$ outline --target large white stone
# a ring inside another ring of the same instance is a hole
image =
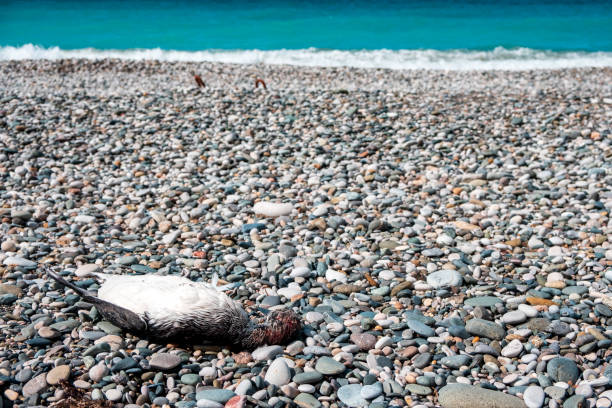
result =
[[[34,267],[38,264],[35,262],[24,258],[18,257],[7,257],[3,262],[4,265],[11,266],[33,267]]]
[[[527,387],[527,388],[523,394],[524,401],[528,408],[541,408],[544,402],[545,394],[542,388],[536,385]]]
[[[432,273],[427,276],[427,282],[431,287],[436,289],[446,287],[456,287],[461,285],[463,281],[462,275],[458,272],[454,270],[449,269],[446,269],[438,271]]]
[[[265,201],[261,201],[254,205],[253,210],[256,214],[272,217],[284,216],[290,214],[293,209],[293,205],[290,203],[277,203]]]

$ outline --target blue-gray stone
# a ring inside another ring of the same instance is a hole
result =
[[[343,364],[337,361],[332,358],[325,356],[319,358],[315,366],[316,371],[322,374],[327,375],[336,375],[340,374],[344,372],[346,368]]]
[[[320,382],[323,378],[322,374],[316,371],[311,371],[309,372],[304,372],[296,374],[293,378],[293,381],[298,384],[316,384]]]
[[[453,369],[457,369],[461,367],[461,366],[465,366],[469,365],[471,361],[471,357],[466,355],[456,355],[452,356],[443,357],[440,361],[440,363],[448,367]]]
[[[585,396],[581,395],[574,395],[564,401],[563,406],[563,408],[582,408],[585,400]]]
[[[430,388],[426,386],[415,384],[408,384],[407,383],[406,388],[410,393],[423,396],[428,395],[430,395],[432,392],[431,388]]]
[[[489,307],[493,306],[497,304],[502,304],[503,302],[502,300],[496,297],[492,296],[483,296],[479,297],[475,297],[464,300],[464,305],[476,307],[478,306],[485,307]]]
[[[364,385],[360,391],[361,395],[364,399],[370,400],[374,399],[380,395],[381,395],[383,391],[381,383],[373,383],[375,384],[368,385]]]
[[[470,334],[491,339],[498,340],[502,340],[505,335],[505,331],[503,327],[493,322],[481,319],[474,318],[469,320],[466,325],[466,329]]]
[[[547,372],[551,378],[555,381],[559,381],[569,383],[575,383],[579,376],[579,370],[575,362],[569,358],[561,357],[550,359],[547,365]]]
[[[125,370],[139,366],[138,365],[138,364],[134,359],[130,357],[126,357],[117,363],[112,366],[111,371],[116,372],[123,370]]]
[[[306,408],[319,408],[323,405],[312,395],[307,393],[300,393],[295,397],[294,401],[299,407]]]
[[[18,298],[16,295],[12,294],[8,293],[10,294],[5,294],[0,296],[0,304],[3,305],[9,305],[15,302]]]
[[[361,396],[361,392],[362,386],[359,384],[348,384],[350,385],[345,385],[339,388],[337,392],[337,395],[340,400],[349,407],[362,407],[367,405],[369,403]]]
[[[225,389],[208,388],[210,389],[205,389],[201,390],[196,393],[196,400],[202,400],[202,399],[216,402],[224,404],[231,398],[236,395],[233,391]]]
[[[421,336],[426,337],[431,337],[435,335],[435,331],[430,327],[423,323],[417,320],[407,320],[406,323],[409,329],[413,330],[413,331]]]

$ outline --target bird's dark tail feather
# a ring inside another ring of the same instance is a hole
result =
[[[82,297],[91,297],[91,294],[82,288],[78,287],[73,283],[66,280],[47,266],[45,264],[45,270],[47,274],[55,280],[63,285],[72,289],[78,293]]]

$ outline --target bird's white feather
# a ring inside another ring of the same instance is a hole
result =
[[[220,309],[237,308],[235,302],[216,288],[201,282],[194,282],[183,277],[175,276],[147,275],[130,276],[95,273],[102,283],[98,291],[98,298],[117,305],[141,315],[147,314],[154,321],[167,320],[172,320],[182,315],[189,315],[203,309],[215,310]]]

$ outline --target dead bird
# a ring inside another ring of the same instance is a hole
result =
[[[273,311],[260,321],[251,320],[240,304],[233,300],[215,286],[200,282],[194,282],[186,278],[177,276],[145,275],[117,275],[101,273],[91,273],[101,284],[96,296],[68,281],[47,267],[47,274],[61,284],[75,290],[85,301],[94,305],[102,317],[124,330],[140,336],[156,340],[190,342],[197,344],[212,344],[229,345],[243,349],[251,350],[263,345],[269,345],[285,343],[296,335],[301,329],[301,321],[298,315],[290,310]]]

